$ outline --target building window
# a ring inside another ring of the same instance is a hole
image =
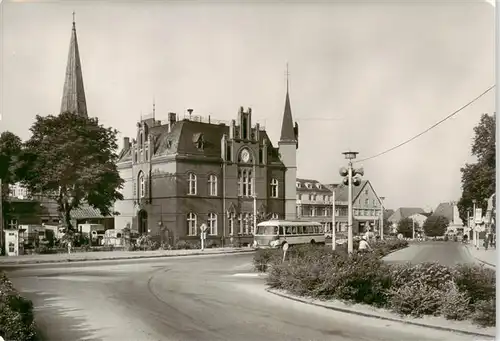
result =
[[[146,146],[144,155],[145,161],[148,161],[148,147],[147,148]]]
[[[238,196],[253,196],[252,187],[253,180],[252,175],[252,171],[249,169],[243,169],[238,171]]]
[[[196,236],[197,234],[197,215],[191,212],[187,216],[188,234],[190,236]]]
[[[10,220],[9,220],[8,224],[8,228],[12,230],[17,229],[18,225],[18,223],[17,219],[12,219]]]
[[[311,194],[309,194],[309,201],[312,201],[313,199],[313,195]]]
[[[373,201],[373,206],[376,207],[377,207],[377,203],[375,199]]]
[[[197,178],[195,174],[193,173],[189,173],[188,176],[188,194],[191,195],[196,195],[197,193]]]
[[[134,154],[133,161],[135,163],[139,162],[138,161],[138,156],[137,151],[134,151],[134,152],[133,156]]]
[[[328,216],[329,212],[329,209],[328,208],[324,208],[324,216]]]
[[[9,253],[14,253],[15,251],[15,244],[11,242],[9,242]]]
[[[227,145],[226,148],[226,160],[228,161],[232,161],[232,150],[231,145]]]
[[[369,199],[365,199],[365,206],[368,206],[369,204]]]
[[[217,176],[212,174],[212,175],[209,176],[208,184],[209,186],[209,195],[212,196],[217,196]]]
[[[259,149],[259,163],[262,164],[264,162],[263,157],[263,151],[262,147],[260,148]]]
[[[251,219],[250,214],[246,213],[244,214],[243,223],[244,225],[243,230],[243,234],[245,235],[249,235],[250,233],[250,221]]]
[[[276,213],[272,213],[271,218],[271,219],[276,220],[280,219],[279,218],[278,214]]]
[[[229,218],[228,222],[229,228],[229,235],[234,235],[234,217],[231,215]]]
[[[278,196],[278,180],[273,178],[271,181],[270,185],[271,189],[271,197],[273,198],[277,198]]]
[[[238,217],[238,221],[237,221],[239,234],[243,234],[243,218],[242,214],[239,214]]]
[[[316,207],[312,207],[311,210],[311,215],[312,217],[316,216]]]
[[[142,172],[140,172],[138,176],[138,191],[139,199],[144,198],[145,196],[145,184],[144,173]]]
[[[296,188],[301,188],[301,183],[300,182],[296,182]]]
[[[209,213],[208,216],[208,226],[209,234],[212,235],[217,235],[217,215],[214,213]]]
[[[368,195],[368,189],[365,190],[365,195]]]

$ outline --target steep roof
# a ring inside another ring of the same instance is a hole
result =
[[[444,203],[440,203],[437,207],[432,214],[432,216],[442,216],[447,217],[448,221],[452,222],[454,213],[453,210],[453,204],[448,202]]]
[[[73,22],[71,37],[66,70],[61,107],[61,113],[68,112],[84,116],[87,117],[87,109],[86,100],[83,81],[82,70],[79,51],[76,31],[75,22]]]
[[[287,90],[285,102],[285,107],[282,122],[281,133],[280,138],[280,142],[286,141],[287,142],[291,141],[296,142],[296,139],[294,126],[291,109],[289,94],[288,89]]]
[[[316,180],[311,179],[307,179],[297,178],[296,181],[296,189],[297,193],[306,193],[304,192],[310,193],[308,192],[320,193],[331,194],[332,190],[325,185]],[[307,183],[311,184],[311,188],[307,188],[306,185]]]
[[[398,223],[401,219],[407,218],[415,214],[424,214],[425,212],[422,208],[410,207],[401,207],[396,210],[388,219],[389,221]]]
[[[326,186],[335,191],[335,200],[338,201],[343,201],[347,202],[348,200],[348,186],[347,186],[343,184],[327,184]],[[353,198],[352,196],[353,203],[356,198],[357,198],[364,188],[369,182],[369,180],[362,180],[360,185],[358,186],[353,186]]]
[[[170,129],[168,124],[154,126],[148,129],[148,134],[152,135],[154,139],[154,144],[153,157],[169,155],[183,155],[213,157],[221,157],[221,140],[224,134],[229,135],[229,127],[224,124],[214,124],[210,123],[194,121],[186,119],[175,122]],[[261,130],[259,133],[260,144],[267,138],[268,148],[268,162],[283,165],[279,157],[278,151],[271,143],[266,131]],[[119,162],[128,161],[132,159],[131,150],[127,148],[120,153],[121,156]],[[201,138],[203,139],[203,149],[198,149],[196,141]]]
[[[388,219],[391,215],[393,215],[395,211],[392,209],[384,209],[384,219]]]

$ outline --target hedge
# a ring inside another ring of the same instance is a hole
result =
[[[373,246],[375,252],[367,254],[354,253],[349,256],[344,248],[334,251],[329,248],[317,246],[303,246],[290,248],[285,263],[282,259],[282,250],[258,250],[254,257],[254,266],[257,271],[268,271],[267,283],[270,287],[285,290],[292,294],[320,299],[336,299],[349,302],[367,304],[388,309],[399,315],[418,317],[426,315],[442,316],[451,320],[470,320],[480,326],[486,327],[495,326],[496,316],[495,304],[496,298],[495,271],[483,266],[466,264],[450,267],[435,263],[426,263],[414,265],[406,264],[387,264],[381,260],[381,256],[406,246],[406,241],[389,240],[376,242]]]
[[[32,302],[22,297],[14,288],[11,282],[3,272],[0,272],[0,334],[5,340],[20,341],[32,341],[37,340],[36,326],[34,321],[33,306]]]

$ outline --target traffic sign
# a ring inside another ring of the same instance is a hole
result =
[[[283,246],[283,251],[286,252],[288,250],[289,246],[288,242],[287,244],[286,242]]]
[[[200,229],[203,233],[204,232],[207,230],[208,226],[204,223],[200,225]]]

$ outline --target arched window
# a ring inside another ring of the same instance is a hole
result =
[[[243,232],[244,235],[250,235],[251,217],[249,213],[245,213],[243,217],[243,221],[244,225]]]
[[[278,220],[279,217],[277,213],[272,213],[271,219],[276,220]]]
[[[195,174],[193,173],[189,173],[188,176],[188,194],[191,195],[196,195],[197,193],[197,178]]]
[[[278,196],[278,180],[274,178],[271,181],[270,185],[271,193],[271,197],[273,198],[277,198]]]
[[[138,176],[138,191],[137,191],[139,199],[145,197],[145,182],[144,173],[142,172],[140,172]]]
[[[214,213],[209,213],[208,216],[208,234],[211,235],[217,235],[217,215]]]
[[[187,215],[188,236],[196,236],[197,234],[197,215],[191,212]]]
[[[230,215],[229,220],[228,218],[229,231],[229,235],[234,235],[234,220],[235,220],[233,215]]]
[[[252,196],[253,194],[252,187],[253,183],[253,179],[252,170],[250,169],[240,169],[238,172],[238,195],[241,196]]]
[[[208,180],[209,194],[211,196],[217,196],[217,176],[212,174],[213,175],[210,175]]]

